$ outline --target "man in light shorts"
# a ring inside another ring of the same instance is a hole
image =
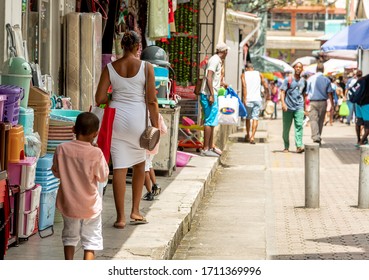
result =
[[[254,70],[252,63],[248,62],[246,65],[246,71],[241,75],[242,89],[243,98],[245,107],[247,111],[246,126],[246,132],[245,141],[251,144],[255,144],[255,139],[254,139],[258,124],[262,100],[261,91],[261,85],[263,85],[267,100],[270,99],[269,90],[268,86],[262,74],[258,71]],[[252,130],[251,127],[251,119],[252,121]],[[250,133],[250,128],[251,130],[251,136]]]
[[[73,129],[77,139],[59,145],[56,150],[53,159],[52,171],[55,177],[60,178],[60,185],[56,200],[56,206],[63,216],[64,224],[62,235],[62,240],[64,247],[64,255],[66,260],[73,260],[76,246],[80,240],[84,253],[84,260],[91,260],[95,259],[95,250],[103,250],[102,225],[101,217],[102,205],[102,198],[99,192],[98,186],[98,182],[102,183],[107,181],[109,173],[109,168],[101,149],[92,145],[93,140],[97,136],[99,128],[99,119],[92,113],[84,112],[77,116],[75,125]]]

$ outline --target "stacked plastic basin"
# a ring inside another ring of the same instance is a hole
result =
[[[49,125],[50,116],[51,100],[49,94],[45,91],[39,88],[35,87],[31,87],[29,94],[28,106],[34,110],[34,125],[33,129],[40,135],[42,145],[41,148],[41,152],[40,156],[42,157],[46,155],[47,151],[47,145]]]
[[[23,89],[17,86],[11,85],[0,85],[0,96],[1,101],[0,102],[2,105],[2,111],[0,107],[0,109],[2,112],[0,121],[6,122],[10,122],[13,125],[17,125],[19,119],[20,101],[23,97],[24,93]]]
[[[40,231],[44,230],[53,226],[54,224],[56,197],[59,185],[59,179],[54,176],[51,170],[53,159],[53,154],[47,154],[43,157],[39,158],[36,168],[36,178],[35,180],[37,184],[41,185],[40,211],[39,216],[39,222],[38,227]]]
[[[57,146],[62,143],[70,141],[74,139],[73,127],[75,123],[77,116],[83,111],[75,110],[52,109],[50,115],[50,121],[48,138],[47,149],[47,153],[54,153]]]

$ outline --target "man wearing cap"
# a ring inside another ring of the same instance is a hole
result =
[[[224,60],[227,55],[229,48],[225,43],[221,42],[216,45],[216,53],[209,60],[206,67],[205,76],[204,81],[201,88],[200,101],[204,117],[204,139],[203,148],[201,152],[202,156],[218,157],[221,152],[217,149],[214,148],[213,139],[214,127],[218,125],[218,91],[222,86],[227,87],[227,85],[223,82],[222,71],[222,64]]]

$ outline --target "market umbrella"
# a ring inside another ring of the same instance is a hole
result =
[[[283,61],[278,59],[272,58],[265,56],[253,56],[255,57],[251,57],[251,61],[255,69],[261,72],[272,72],[270,73],[277,72],[293,72],[293,69],[290,65]]]
[[[348,60],[332,59],[330,59],[324,63],[324,74],[335,73],[343,73],[345,68],[350,69],[357,68],[357,62]],[[306,67],[304,67],[304,72],[307,73],[312,73],[310,74],[316,73],[316,64],[313,64]]]
[[[315,57],[311,56],[306,56],[298,58],[291,64],[294,65],[299,62],[302,63],[303,66],[305,66],[313,64],[317,62],[317,59]]]
[[[369,32],[369,20],[366,20],[359,22],[345,28],[339,32],[330,39],[325,43],[323,44],[321,48],[323,52],[342,50],[356,50],[360,48],[365,50],[369,50],[369,38],[368,34]]]

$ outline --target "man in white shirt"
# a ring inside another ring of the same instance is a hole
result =
[[[225,43],[222,42],[217,44],[216,49],[216,53],[209,60],[206,68],[205,77],[203,80],[200,97],[200,104],[201,104],[204,116],[204,138],[203,149],[201,153],[202,156],[206,156],[215,157],[219,156],[219,152],[214,148],[213,141],[213,137],[214,127],[218,125],[218,91],[222,85],[226,87],[226,85],[223,81],[222,72],[222,64],[224,60],[227,55],[229,48]]]
[[[269,90],[268,86],[262,74],[258,71],[254,70],[252,63],[248,62],[246,65],[246,71],[241,75],[242,89],[244,104],[247,110],[246,129],[246,133],[245,140],[251,144],[256,144],[254,139],[258,124],[258,120],[262,101],[261,90],[261,85],[263,85],[265,93],[267,98],[265,99],[270,99]],[[252,119],[252,125],[251,134],[250,136],[251,121]]]

